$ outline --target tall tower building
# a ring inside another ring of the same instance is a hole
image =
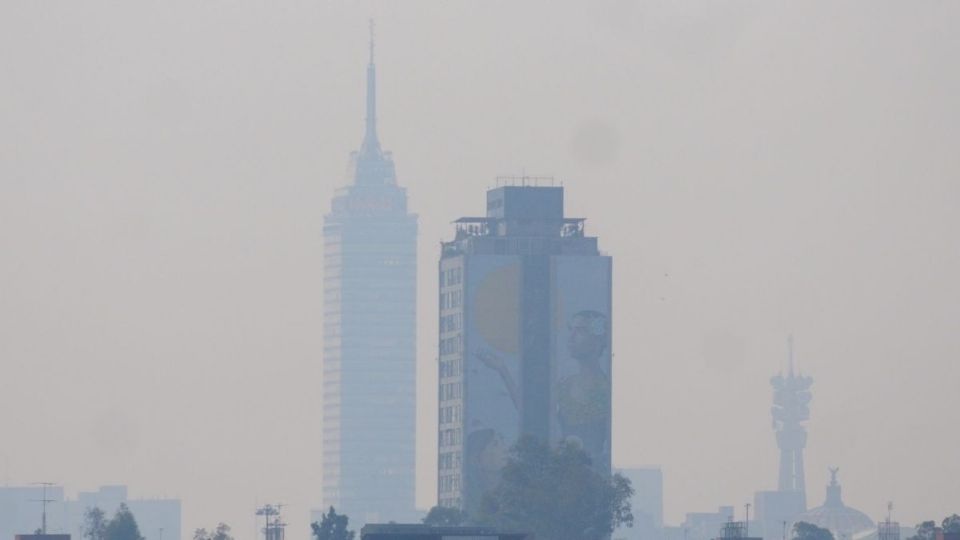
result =
[[[337,191],[324,224],[323,464],[323,509],[333,506],[350,517],[352,525],[411,519],[415,502],[415,429],[416,253],[417,217],[407,211],[406,190],[397,185],[391,153],[383,151],[377,136],[376,79],[372,37],[367,71],[366,122],[362,146],[351,157],[352,182]]]
[[[807,433],[803,423],[809,419],[809,403],[812,396],[809,390],[813,382],[811,377],[794,374],[792,338],[789,346],[788,369],[786,375],[781,374],[770,379],[774,391],[772,412],[773,426],[776,431],[776,438],[780,453],[778,492],[796,492],[800,494],[803,509],[806,509],[805,477],[803,459],[803,451],[806,445]]]
[[[443,244],[439,270],[439,401],[438,496],[440,505],[475,511],[484,493],[496,485],[510,446],[524,433],[555,443],[564,439],[578,442],[590,455],[596,468],[610,474],[611,368],[611,258],[598,252],[597,238],[584,235],[584,219],[564,217],[562,187],[505,186],[487,191],[486,217],[465,217],[456,221],[456,238]]]

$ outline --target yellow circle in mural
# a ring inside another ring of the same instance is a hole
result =
[[[488,345],[505,354],[515,354],[519,353],[520,267],[518,262],[510,265],[499,267],[489,271],[482,278],[476,289],[472,314],[473,324],[478,333]]]

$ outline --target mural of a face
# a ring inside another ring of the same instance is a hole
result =
[[[571,320],[569,326],[569,338],[568,347],[571,356],[581,361],[594,361],[599,360],[606,346],[607,338],[607,317],[600,313],[589,309],[576,313]]]

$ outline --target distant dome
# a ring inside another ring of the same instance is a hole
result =
[[[838,469],[831,469],[831,482],[826,489],[826,500],[822,506],[811,509],[797,517],[795,522],[803,521],[831,530],[836,540],[851,539],[855,534],[876,528],[875,522],[866,514],[843,504],[841,496],[841,486],[837,483],[836,476]]]

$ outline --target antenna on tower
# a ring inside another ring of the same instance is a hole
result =
[[[793,335],[789,333],[788,338],[788,376],[794,376],[794,344]]]
[[[36,482],[32,484],[42,486],[42,498],[39,500],[32,500],[32,502],[42,502],[42,523],[41,532],[43,535],[47,535],[47,516],[46,509],[47,503],[56,501],[47,498],[47,488],[56,485],[56,484],[49,482]]]
[[[372,17],[369,20],[369,63],[372,64],[374,63],[375,49],[375,23]]]

